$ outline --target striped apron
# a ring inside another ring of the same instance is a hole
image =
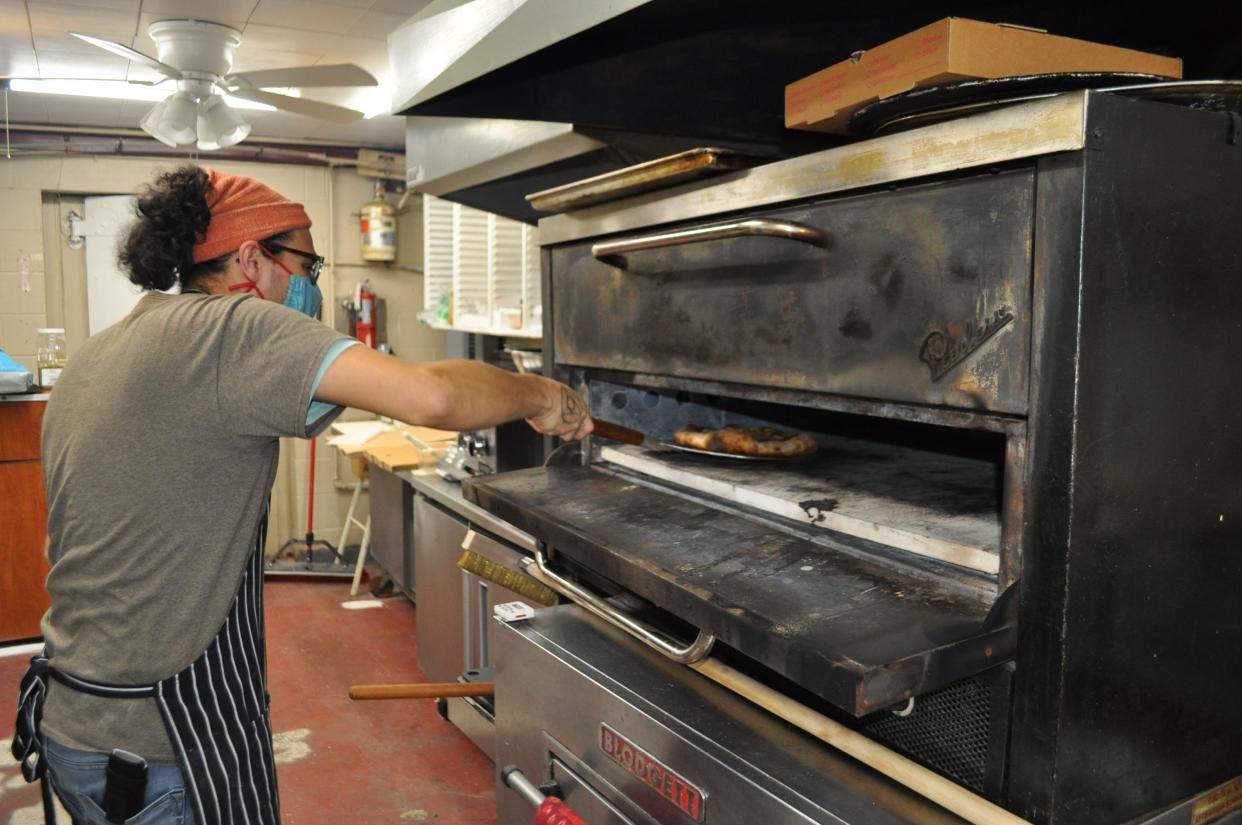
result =
[[[148,686],[118,686],[83,680],[49,666],[47,658],[35,657],[21,685],[13,755],[20,761],[26,781],[42,780],[45,820],[51,825],[56,823],[42,750],[40,727],[48,677],[75,690],[109,698],[154,698],[185,779],[187,804],[192,806],[198,825],[279,825],[280,817],[269,713],[262,592],[264,548],[267,518],[261,520],[256,545],[225,623],[207,649],[189,666],[173,676]]]

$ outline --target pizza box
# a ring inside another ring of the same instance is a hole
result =
[[[1181,59],[1055,35],[1029,28],[949,17],[870,49],[792,83],[785,87],[785,122],[786,128],[845,134],[850,115],[868,103],[909,90],[969,79],[1009,77],[1068,72],[1133,72],[1179,79],[1182,75]]]

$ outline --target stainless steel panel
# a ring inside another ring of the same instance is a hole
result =
[[[554,757],[574,766],[575,774],[585,775],[575,760],[591,772],[590,787],[622,813],[637,809],[636,822],[693,822],[649,781],[616,762],[601,749],[601,725],[606,724],[703,794],[703,822],[709,825],[752,825],[759,823],[835,823],[849,825],[946,825],[963,821],[782,722],[689,669],[674,665],[571,605],[541,610],[529,622],[496,626],[497,766],[516,765],[535,784],[551,778]],[[504,825],[529,825],[532,807],[515,792],[498,784],[498,821]]]
[[[585,821],[595,825],[635,825],[634,821],[623,814],[603,796],[559,758],[553,757],[550,763],[551,778],[560,786],[564,801]]]
[[[369,471],[371,523],[370,559],[382,567],[399,589],[409,594],[414,593],[415,571],[411,563],[413,556],[413,518],[412,491],[406,483],[396,475],[371,463]]]
[[[465,603],[464,607],[467,628],[465,641],[466,657],[466,669],[478,670],[492,667],[492,610],[495,605],[513,601],[528,601],[518,593],[469,573],[461,572],[466,584],[464,593]],[[521,561],[526,555],[483,534],[476,534],[471,550],[494,562],[517,572],[523,572]]]
[[[526,0],[521,3],[462,3],[457,0],[442,0],[430,4],[389,36],[388,51],[394,85],[392,93],[393,112],[401,112],[578,33],[643,4],[649,0],[612,0],[605,4],[580,2],[576,0]]]
[[[535,545],[533,537],[517,529],[463,498],[460,484],[446,481],[437,475],[415,475],[406,470],[397,475],[410,484],[414,491],[436,502],[471,524],[479,527],[528,552],[533,552]]]
[[[422,495],[417,495],[414,504],[415,543],[418,549],[415,558],[416,579],[421,583],[417,601],[417,651],[420,668],[429,680],[443,682],[455,681],[467,667],[464,655],[465,621],[461,581],[465,574],[456,566],[467,529],[465,522],[445,512]]]
[[[827,250],[784,238],[748,237],[688,244],[597,260],[588,241],[551,250],[552,329],[557,364],[655,374],[1022,415],[1027,407],[1034,172],[1025,169],[839,199],[748,216],[812,227],[829,235]]]
[[[574,131],[573,124],[483,118],[409,117],[406,132],[407,182],[415,191],[436,195],[443,195],[591,152],[604,147],[605,143]]]
[[[494,759],[496,737],[494,716],[474,698],[464,697],[447,699],[447,719],[460,730],[490,759]]]

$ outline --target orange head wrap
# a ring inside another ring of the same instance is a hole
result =
[[[193,261],[198,264],[236,250],[245,240],[259,240],[291,230],[309,228],[311,221],[302,205],[286,198],[268,186],[252,178],[224,173],[208,169],[211,190],[206,198],[211,217],[205,237],[193,247]]]

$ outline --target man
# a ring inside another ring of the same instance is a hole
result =
[[[282,436],[315,437],[347,405],[412,423],[448,429],[475,429],[524,417],[537,431],[567,439],[583,438],[593,427],[584,403],[569,387],[537,376],[511,374],[477,362],[409,363],[375,352],[313,320],[321,301],[316,282],[324,261],[315,252],[305,209],[255,180],[187,166],[165,174],[138,200],[139,217],[120,254],[132,281],[148,291],[128,317],[89,339],[65,370],[47,407],[42,438],[49,507],[50,609],[43,621],[46,659],[36,658],[24,682],[14,750],[32,781],[45,771],[75,823],[104,823],[122,782],[107,777],[114,748],[134,755],[129,767],[146,771],[146,786],[121,815],[124,822],[263,825],[280,821],[268,715],[262,605],[262,562],[267,506]]]

